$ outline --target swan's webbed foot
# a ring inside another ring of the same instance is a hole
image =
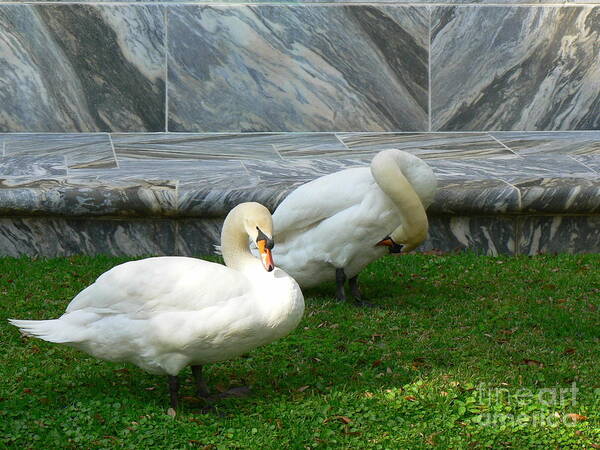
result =
[[[344,269],[338,268],[336,270],[336,295],[337,299],[341,302],[345,302],[346,300],[345,287],[344,287],[346,279],[346,275],[345,274]]]
[[[176,410],[178,405],[178,398],[179,390],[180,386],[178,376],[168,375],[168,382],[170,398],[170,405],[173,410]]]
[[[206,383],[203,378],[202,373],[202,365],[192,365],[191,367],[192,373],[196,383],[196,393],[197,397],[207,399],[210,395],[209,391]]]
[[[215,395],[214,397],[218,398],[243,397],[250,395],[252,389],[248,386],[242,386],[238,387],[231,388],[225,391]]]

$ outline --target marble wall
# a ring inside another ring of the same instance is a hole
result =
[[[458,131],[592,130],[600,127],[600,5],[566,2],[562,5],[505,0],[438,2],[372,2],[364,4],[304,2],[248,4],[157,2],[24,2],[0,1],[0,132],[189,132]]]

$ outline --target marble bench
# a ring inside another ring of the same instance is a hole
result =
[[[600,252],[600,132],[405,133],[346,133],[192,134],[188,133],[76,134],[0,134],[0,255],[64,256],[76,253],[126,255],[170,254],[197,255],[211,253],[218,240],[222,219],[233,206],[242,201],[258,201],[274,209],[291,189],[316,177],[349,167],[364,165],[380,149],[397,148],[409,151],[427,160],[439,177],[439,192],[430,210],[430,237],[420,250],[450,251],[468,249],[489,254],[516,254]]]

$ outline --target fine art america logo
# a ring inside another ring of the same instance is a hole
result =
[[[475,399],[478,404],[486,406],[486,411],[479,416],[477,422],[483,426],[508,426],[512,427],[520,425],[538,426],[543,427],[562,425],[572,426],[581,420],[585,420],[585,417],[573,412],[559,412],[568,410],[576,411],[579,388],[574,381],[570,387],[565,388],[557,387],[534,390],[525,388],[514,391],[499,387],[488,387],[485,383],[481,383],[475,390]],[[519,409],[519,413],[506,412],[505,408],[499,409],[498,405],[509,406],[509,411]]]

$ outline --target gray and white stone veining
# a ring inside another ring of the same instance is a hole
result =
[[[266,5],[258,6],[213,7],[209,6],[177,6],[168,9],[169,57],[169,131],[235,131],[425,130],[428,122],[427,66],[428,56],[428,12],[427,8],[375,6],[305,6]]]
[[[518,249],[520,254],[532,255],[542,253],[600,253],[600,216],[596,215],[589,216],[550,216],[544,217],[536,216],[519,219],[520,238]]]
[[[439,158],[449,158],[514,157],[515,154],[486,134],[482,133],[393,133],[386,134],[380,133],[338,133],[338,138],[351,150],[363,149],[380,150],[391,148],[395,148],[412,153],[424,159]]]
[[[593,214],[600,212],[600,177],[586,179],[565,177],[557,178],[539,178],[515,183],[521,194],[521,212],[537,212],[563,214],[568,213]]]
[[[475,252],[495,256],[501,254],[514,254],[516,249],[515,234],[515,220],[507,217],[476,217],[454,216],[432,216],[430,222],[429,237],[425,243],[420,247],[419,251],[439,250],[446,251],[454,251],[468,249]]]
[[[118,160],[139,159],[232,159],[261,158],[270,159],[279,158],[273,147],[275,143],[285,142],[291,138],[283,134],[213,134],[175,133],[161,134],[113,134],[112,138]]]
[[[11,256],[67,256],[75,254],[105,254],[119,256],[171,255],[175,253],[176,226],[173,221],[159,219],[147,220],[77,219],[54,217],[4,218],[0,219],[0,254]]]
[[[456,214],[460,215],[481,214],[501,214],[509,212],[521,211],[521,202],[519,192],[517,188],[499,179],[453,180],[440,179],[438,183],[438,187],[434,202],[428,209],[428,213],[437,214]]]
[[[0,178],[9,177],[27,177],[31,179],[41,179],[66,177],[67,173],[67,167],[64,156],[54,155],[46,155],[44,156],[18,156],[0,157]]]
[[[572,158],[583,164],[600,175],[600,153],[596,153],[594,154],[576,155]]]
[[[564,132],[495,132],[490,134],[516,153],[525,156],[532,154],[542,154],[546,155],[557,154],[585,155],[588,154],[600,154],[600,131],[588,131],[584,132],[570,131]]]
[[[163,131],[165,127],[164,115],[165,81],[164,15],[162,6],[57,5],[24,5],[0,5],[0,43],[2,50],[0,57],[0,131],[73,131]]]
[[[457,180],[470,179],[500,179],[510,183],[535,178],[558,178],[563,177],[596,179],[598,174],[569,156],[563,155],[556,155],[551,158],[537,155],[526,158],[515,157],[511,158],[489,159],[431,159],[428,163],[440,179],[453,179]]]
[[[69,169],[90,168],[113,168],[117,166],[109,136],[105,134],[68,133],[70,134],[11,134],[5,135],[5,157],[16,157],[27,156],[32,158],[63,157]]]
[[[435,7],[432,11],[431,83],[432,117],[432,130],[541,130],[600,129],[600,87],[597,81],[600,70],[600,8],[588,7]]]

